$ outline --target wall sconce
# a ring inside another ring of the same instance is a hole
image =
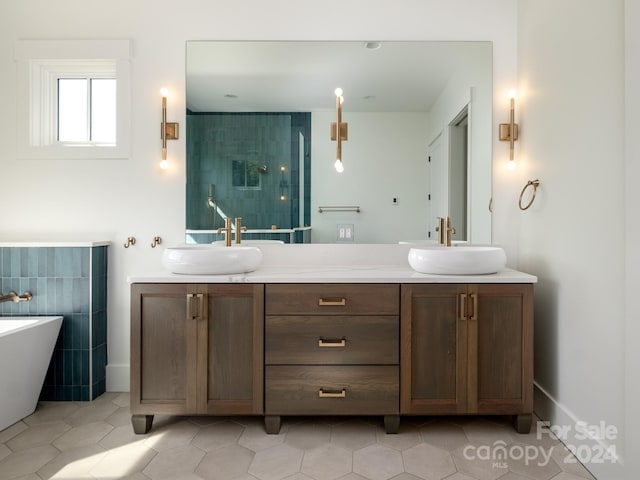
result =
[[[167,140],[177,140],[179,137],[179,124],[175,122],[166,122],[166,102],[168,91],[165,87],[160,90],[162,98],[162,118],[161,129],[162,151],[162,155],[160,165],[161,169],[168,169],[167,152]]]
[[[281,173],[280,188],[280,200],[285,202],[286,198],[285,189],[289,186],[285,176],[286,167],[281,165],[280,169]]]
[[[337,172],[341,173],[344,169],[342,161],[342,141],[348,140],[348,125],[346,122],[342,122],[342,104],[344,100],[343,96],[343,92],[341,88],[336,88],[335,91],[336,99],[337,121],[331,123],[331,141],[337,141],[337,147],[336,160],[334,165]]]
[[[509,168],[515,168],[514,153],[514,143],[518,138],[519,128],[517,123],[515,123],[514,104],[515,94],[516,94],[515,90],[510,90],[509,94],[510,100],[510,118],[509,123],[503,123],[499,125],[499,141],[509,141],[510,145]]]

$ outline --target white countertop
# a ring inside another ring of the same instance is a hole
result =
[[[307,265],[299,267],[289,266],[268,266],[246,274],[224,275],[184,275],[161,272],[154,275],[129,276],[127,280],[131,283],[537,283],[537,277],[511,269],[507,269],[494,274],[482,275],[442,275],[424,274],[416,272],[408,266],[396,265],[366,265],[322,266]]]
[[[158,265],[158,271],[131,275],[126,279],[130,283],[536,283],[538,277],[511,269],[506,269],[498,273],[485,275],[439,275],[418,273],[409,266],[407,258],[408,252],[412,245],[389,244],[385,245],[363,244],[348,245],[334,244],[287,244],[283,245],[262,245],[263,259],[261,266],[251,273],[228,275],[190,275],[174,274],[164,270]]]

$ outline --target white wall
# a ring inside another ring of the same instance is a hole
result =
[[[520,0],[518,11],[518,101],[521,129],[518,172],[519,182],[523,187],[528,179],[540,179],[540,186],[535,203],[525,213],[514,209],[520,223],[518,268],[538,276],[539,282],[535,290],[535,380],[538,386],[536,411],[556,424],[570,426],[575,433],[576,420],[595,426],[602,421],[619,429],[618,439],[603,439],[604,444],[615,445],[619,453],[624,453],[625,403],[625,307],[624,84],[624,23],[623,0]],[[601,479],[621,479],[622,469],[610,463],[591,463],[587,466]],[[586,443],[569,437],[566,441],[578,445]]]
[[[637,297],[640,290],[640,277],[638,273],[640,266],[640,216],[637,208],[639,204],[637,183],[640,178],[640,144],[637,139],[640,128],[640,28],[640,3],[635,0],[625,0],[625,107],[625,183],[625,228],[624,232],[625,244],[625,345],[625,451],[630,452],[640,452],[640,387],[638,379],[638,367],[640,363],[640,349],[637,342],[640,337],[640,310],[637,305]],[[626,479],[640,479],[640,456],[627,454],[625,467]]]
[[[0,20],[0,104],[5,108],[0,116],[0,162],[2,178],[0,209],[4,216],[0,234],[0,240],[33,240],[90,238],[112,240],[109,259],[108,328],[109,367],[107,381],[108,390],[128,390],[129,338],[129,288],[126,276],[159,270],[162,248],[151,249],[149,245],[154,235],[161,235],[164,246],[184,241],[185,211],[184,127],[185,41],[194,39],[285,40],[485,40],[494,42],[494,107],[506,116],[506,93],[515,83],[516,4],[510,0],[370,0],[303,2],[296,0],[245,0],[241,2],[214,0],[184,0],[178,3],[165,0],[112,0],[108,2],[89,2],[82,0],[57,0],[53,2],[25,0],[3,2]],[[14,109],[17,88],[13,50],[15,39],[126,38],[133,41],[132,80],[132,156],[126,161],[16,161]],[[494,240],[506,245],[512,264],[517,258],[516,235],[506,214],[513,192],[507,176],[499,176],[508,149],[494,139],[494,171],[498,171],[494,185]],[[163,85],[169,89],[168,120],[181,122],[182,139],[168,143],[171,168],[167,173],[158,170],[160,106],[159,90]],[[136,246],[125,250],[122,245],[130,234],[139,238]],[[494,121],[494,127],[503,120],[502,115]]]
[[[337,175],[333,164],[336,154],[336,143],[329,140],[330,125],[335,119],[335,112],[313,112],[312,117],[312,169],[311,182],[312,202],[311,207],[312,243],[336,243],[336,224],[354,224],[354,242],[361,243],[396,243],[400,240],[427,239],[427,147],[428,115],[424,113],[347,112],[345,107],[342,120],[348,123],[348,140],[342,143],[343,172]],[[319,213],[318,206],[361,206],[361,213],[347,212],[331,212]],[[400,200],[396,206],[392,204],[393,196]]]

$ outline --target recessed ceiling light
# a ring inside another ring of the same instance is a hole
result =
[[[381,47],[381,43],[379,42],[374,42],[364,42],[363,47],[369,50],[376,50],[380,48]]]

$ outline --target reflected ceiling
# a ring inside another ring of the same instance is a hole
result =
[[[484,42],[255,42],[189,41],[187,52],[187,108],[193,112],[236,111],[314,111],[335,108],[334,90],[338,86],[342,88],[349,111],[428,111],[455,71],[465,66],[474,48],[484,48]]]

